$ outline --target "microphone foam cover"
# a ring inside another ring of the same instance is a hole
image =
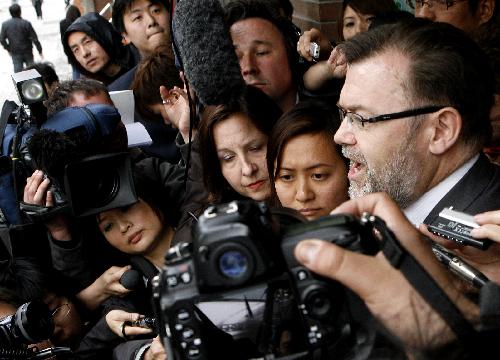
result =
[[[122,286],[129,290],[137,290],[142,284],[142,277],[138,271],[133,269],[130,269],[123,273],[119,281]]]
[[[218,0],[183,0],[178,2],[174,14],[173,23],[175,42],[179,50],[183,65],[185,75],[201,102],[205,105],[217,105],[227,103],[239,96],[243,91],[245,85],[228,28],[225,22],[223,10]]]

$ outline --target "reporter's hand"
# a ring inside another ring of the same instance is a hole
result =
[[[372,256],[352,252],[330,243],[319,240],[304,240],[297,245],[295,252],[297,259],[312,271],[338,281],[358,294],[373,314],[390,331],[399,338],[406,346],[419,349],[431,349],[447,343],[454,339],[455,335],[444,321],[410,284],[403,275],[388,262],[382,252]],[[407,219],[395,203],[385,194],[378,193],[349,201],[339,206],[333,213],[350,213],[360,217],[363,212],[368,212],[385,220],[387,225],[394,233],[401,243],[428,272],[469,320],[477,321],[479,315],[477,306],[470,301],[454,286],[450,273],[438,263],[427,241]]]
[[[344,52],[337,45],[332,51],[327,61],[328,66],[329,64],[331,74],[333,78],[345,78],[347,70],[347,61]]]
[[[96,281],[99,282],[99,286],[103,293],[107,294],[109,296],[119,296],[121,297],[129,293],[131,290],[125,288],[120,282],[122,275],[131,268],[130,264],[129,266],[122,267],[112,266],[101,275]]]
[[[50,182],[50,178],[44,178],[44,173],[40,170],[35,170],[32,176],[28,177],[25,185],[23,196],[23,200],[25,203],[48,207],[54,206],[54,198],[53,193],[49,190]],[[68,241],[72,239],[67,218],[63,215],[58,215],[45,223],[45,224],[53,239],[60,241]]]
[[[144,360],[166,360],[167,356],[164,348],[159,337],[160,336],[156,336],[153,340],[150,347],[144,354]]]
[[[500,243],[500,210],[496,210],[475,215],[474,218],[477,223],[482,226],[478,228],[472,230],[471,234],[474,238],[481,239],[489,239],[496,242],[496,243]]]
[[[40,170],[35,170],[31,176],[27,178],[26,184],[24,189],[23,200],[26,203],[49,207],[54,206],[54,200],[52,192],[48,190],[50,185],[50,178],[44,178],[44,173]]]
[[[124,323],[131,322],[138,320],[144,316],[137,313],[132,313],[121,310],[111,310],[105,317],[107,325],[114,333],[120,337],[124,338],[125,333],[126,337],[133,336],[152,333],[152,329],[145,328],[126,325],[124,327]],[[122,327],[124,333],[122,333]]]
[[[332,46],[330,43],[319,30],[315,28],[311,28],[310,30],[304,32],[300,37],[297,44],[297,51],[299,55],[308,61],[314,61],[310,53],[310,48],[311,42],[316,42],[320,47],[320,59],[325,59],[327,55],[331,52]]]
[[[421,224],[418,229],[426,236],[435,242],[441,245],[461,258],[466,262],[481,272],[491,281],[500,284],[500,242],[494,242],[488,249],[484,251],[473,247],[460,245],[453,241],[436,235],[429,232],[425,224]],[[472,231],[471,235],[478,238],[489,238],[494,241],[495,241],[495,236],[492,238],[488,236],[493,235],[496,228],[500,229],[500,227],[493,224],[488,224]],[[489,214],[484,217],[484,221],[493,221],[496,219],[496,215]],[[482,221],[480,216],[478,221]]]
[[[111,296],[117,296],[122,297],[129,293],[131,290],[125,288],[120,282],[121,277],[125,272],[131,268],[131,266],[120,267],[112,266],[107,270],[89,286],[83,290],[79,292],[76,296],[88,309],[92,310],[96,309],[99,305]]]
[[[160,86],[160,93],[163,101],[163,105],[168,118],[165,121],[178,129],[186,144],[189,142],[189,136],[190,118],[189,105],[186,91],[175,86],[172,90],[168,90],[165,86]]]

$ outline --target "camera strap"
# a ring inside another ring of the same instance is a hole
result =
[[[380,233],[382,240],[380,248],[384,255],[394,268],[399,269],[405,277],[431,307],[441,316],[457,337],[462,344],[468,344],[476,337],[477,333],[469,321],[465,319],[462,313],[420,263],[401,245],[392,231],[387,226],[383,220],[375,216],[369,216],[364,219],[371,224],[375,230]]]
[[[19,204],[20,210],[27,216],[29,220],[35,223],[50,221],[54,216],[67,212],[68,208],[67,204],[63,204],[59,206],[48,207],[34,204],[27,203],[20,200]]]

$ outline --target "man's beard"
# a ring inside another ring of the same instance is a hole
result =
[[[342,148],[343,155],[352,159],[351,164],[356,161],[364,165],[366,170],[365,175],[365,181],[361,183],[350,181],[349,188],[349,196],[351,199],[361,197],[368,194],[378,192],[386,192],[403,209],[410,205],[415,199],[415,189],[418,179],[418,173],[419,169],[415,147],[415,141],[412,141],[410,136],[401,145],[386,162],[381,168],[368,167],[366,160],[362,154],[354,152],[352,149],[345,147]]]

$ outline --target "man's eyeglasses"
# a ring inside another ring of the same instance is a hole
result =
[[[365,123],[372,123],[382,121],[392,120],[404,118],[414,116],[428,114],[438,111],[442,109],[447,106],[431,106],[399,112],[387,114],[380,115],[366,118],[356,113],[348,111],[344,109],[337,105],[339,111],[341,122],[346,118],[348,126],[351,130],[354,125],[358,128],[363,128]]]
[[[59,323],[63,321],[69,315],[71,311],[71,307],[68,303],[64,303],[57,307],[51,312],[52,318],[54,321]]]
[[[418,7],[423,7],[425,4],[430,9],[434,7],[443,9],[446,8],[446,10],[455,5],[455,4],[465,0],[415,0],[415,5]]]

